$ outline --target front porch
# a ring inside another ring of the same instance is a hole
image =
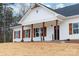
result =
[[[23,41],[31,41],[31,42],[34,42],[34,41],[41,41],[42,42],[42,41],[49,41],[49,42],[54,40],[59,40],[61,38],[59,37],[59,24],[60,24],[60,21],[59,20],[49,21],[48,22],[42,22],[43,23],[31,24],[32,25],[22,26],[22,43]],[[29,31],[27,32],[27,31]],[[25,31],[26,31],[26,32]],[[25,33],[24,32],[25,32]]]

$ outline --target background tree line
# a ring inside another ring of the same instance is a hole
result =
[[[28,7],[28,6],[24,4],[20,4],[19,12],[20,11],[17,15],[12,15],[15,13],[13,11],[15,10],[9,5],[16,5],[13,3],[0,3],[0,42],[12,42],[12,29],[10,29],[10,27],[18,24],[16,23],[20,20],[30,7]]]

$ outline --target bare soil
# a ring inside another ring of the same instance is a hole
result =
[[[30,42],[26,42],[22,43],[0,43],[0,55],[7,56],[27,56],[27,55],[29,56],[33,55],[34,56],[38,56],[36,55],[41,56],[54,56],[54,55],[58,56],[62,55],[63,56],[74,56],[72,55],[76,56],[79,55],[79,44],[77,43],[54,43],[50,42],[52,43],[44,42],[32,42],[34,43]]]

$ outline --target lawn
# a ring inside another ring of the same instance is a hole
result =
[[[29,42],[26,42],[22,43],[0,43],[0,55],[14,55],[12,56],[19,55],[24,55],[22,56],[29,55],[44,55],[46,56],[49,55],[47,56],[52,55],[50,56],[59,55],[79,55],[79,44],[77,43],[54,43],[50,42],[52,43],[44,42],[32,42],[34,43]]]

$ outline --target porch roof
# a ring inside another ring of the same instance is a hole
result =
[[[27,23],[25,22],[24,21],[22,25],[28,25],[41,23],[46,22],[59,20],[60,21],[62,21],[62,19],[58,19],[57,17],[52,17],[54,18],[42,19],[41,21],[39,20],[28,20]]]

